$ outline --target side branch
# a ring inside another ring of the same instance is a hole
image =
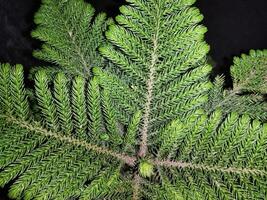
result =
[[[157,166],[165,167],[170,168],[177,168],[184,169],[188,168],[193,169],[207,171],[218,171],[224,173],[229,173],[244,174],[263,175],[267,175],[267,171],[263,170],[254,169],[246,168],[227,167],[219,166],[212,166],[201,164],[196,164],[183,162],[179,161],[161,160],[155,160],[151,162]]]
[[[139,200],[139,193],[140,191],[141,177],[137,174],[134,175],[133,184],[132,182],[133,186],[133,195],[132,200]]]
[[[242,88],[252,80],[250,79],[253,79],[255,75],[255,74],[253,71],[249,73],[247,77],[244,81],[244,82],[238,85],[234,85],[234,86],[233,90],[230,90],[230,93],[221,101],[216,105],[208,110],[209,112],[213,111],[218,108],[220,107],[230,99],[232,99],[234,96],[239,94],[244,88]]]
[[[128,156],[128,155],[112,151],[112,150],[92,144],[89,143],[85,141],[77,139],[76,138],[64,135],[61,133],[56,133],[48,130],[42,127],[36,122],[35,122],[33,126],[32,124],[26,121],[20,120],[12,116],[5,116],[6,120],[8,121],[19,126],[19,127],[24,128],[28,130],[45,136],[54,138],[62,142],[66,142],[75,146],[83,147],[88,150],[96,152],[100,154],[103,154],[107,156],[111,156],[131,166],[135,166],[136,158],[134,157]]]

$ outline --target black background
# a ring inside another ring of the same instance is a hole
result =
[[[251,49],[267,49],[267,0],[198,0],[195,6],[199,7],[205,18],[203,23],[207,26],[209,31],[206,35],[206,41],[211,45],[211,51],[210,53],[216,64],[215,73],[219,73],[229,74],[229,66],[231,65],[233,56],[237,56],[243,53],[247,53]],[[33,66],[43,64],[32,57],[32,50],[40,47],[39,42],[31,38],[30,32],[34,27],[33,18],[34,14],[40,6],[41,0],[0,0],[0,62],[9,62],[13,64],[19,63],[23,64],[26,68]],[[118,7],[124,3],[124,0],[87,0],[99,11],[105,11],[111,16],[115,16],[118,12]],[[5,189],[0,195],[0,200],[7,199],[4,194]]]

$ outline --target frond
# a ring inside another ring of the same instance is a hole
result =
[[[0,70],[1,70],[0,75],[1,76],[0,79],[1,82],[0,87],[1,92],[0,95],[0,103],[1,111],[8,112],[6,113],[11,113],[12,111],[11,112],[12,105],[12,101],[10,89],[10,81],[11,69],[9,64],[2,64]]]
[[[103,117],[101,111],[101,105],[100,100],[101,102],[101,96],[98,81],[96,78],[93,78],[89,83],[88,92],[87,90],[88,95],[87,96],[89,104],[88,109],[89,113],[89,119],[91,119],[90,124],[90,129],[89,129],[92,136],[91,140],[93,140],[97,139],[99,132],[103,131],[102,130],[102,125]]]
[[[225,114],[232,112],[237,112],[241,114],[246,114],[250,116],[255,119],[258,119],[266,123],[267,117],[267,104],[264,95],[266,95],[267,82],[266,81],[266,51],[255,50],[251,50],[249,55],[242,54],[241,58],[236,57],[234,60],[234,64],[231,68],[231,74],[233,78],[233,89],[229,90],[223,90],[223,84],[224,82],[223,77],[216,77],[213,88],[210,91],[208,104],[206,105],[206,109],[209,113],[219,108],[223,110]]]
[[[241,91],[251,91],[260,93],[265,94],[267,94],[267,50],[251,50],[249,55],[242,54],[241,58],[237,57],[234,60],[234,64],[231,68],[231,74],[233,78],[234,85],[234,89],[237,90],[237,89]]]
[[[88,124],[87,115],[86,100],[86,96],[85,85],[86,81],[82,78],[78,76],[76,77],[75,77],[72,83],[72,93],[71,91],[72,96],[71,96],[73,115],[73,119],[74,129],[76,130],[77,136],[77,137],[85,139]]]
[[[210,113],[217,109],[221,109],[224,113],[226,115],[232,112],[236,112],[240,114],[245,114],[249,115],[252,119],[258,119],[264,122],[267,122],[267,103],[263,95],[252,93],[243,93],[239,91],[239,89],[234,88],[230,90],[225,90],[223,87],[224,81],[223,77],[216,77],[214,84],[212,88],[209,92],[209,101],[207,102],[205,110]]]
[[[57,130],[59,129],[58,124],[58,117],[56,114],[56,108],[54,100],[50,89],[49,88],[49,80],[47,75],[45,71],[40,71],[36,74],[35,83],[35,89],[36,97],[38,102],[38,106],[41,112],[42,118],[43,123],[47,125],[45,126],[51,130]]]
[[[95,10],[91,5],[81,0],[61,0],[57,1],[49,0],[43,0],[41,7],[35,16],[35,23],[37,24],[37,28],[32,32],[32,36],[44,42],[42,49],[34,52],[34,56],[40,59],[59,66],[61,70],[69,74],[85,76],[91,75],[91,68],[95,66],[103,66],[104,60],[97,52],[97,48],[105,42],[103,32],[111,21],[106,19],[106,15],[102,13],[95,16]]]
[[[1,132],[0,137],[0,185],[2,187],[11,181],[15,181],[8,194],[12,198],[26,199],[38,198],[36,199],[65,198],[78,197],[83,198],[100,196],[121,196],[124,194],[116,187],[123,187],[127,181],[120,180],[119,173],[123,163],[127,163],[132,166],[135,162],[135,157],[128,156],[120,151],[118,147],[122,142],[111,139],[116,135],[109,133],[114,130],[109,128],[101,130],[106,134],[110,135],[110,139],[104,140],[99,131],[95,133],[96,135],[94,143],[92,143],[90,130],[95,119],[93,110],[88,109],[93,101],[98,101],[93,97],[97,94],[101,99],[97,81],[92,80],[90,86],[85,84],[87,80],[78,75],[70,80],[62,73],[57,74],[54,81],[49,81],[46,72],[42,70],[36,73],[35,84],[35,92],[42,121],[39,122],[30,115],[31,111],[29,105],[23,82],[23,71],[22,66],[18,66],[12,67],[6,64],[1,66],[0,95],[1,93],[0,128]],[[98,181],[101,171],[107,171],[110,177],[102,177],[105,184],[101,184],[100,189],[95,185]],[[103,112],[111,116],[110,110],[106,111],[99,98],[99,107],[103,107]],[[107,106],[109,100],[108,96],[104,96],[104,101]],[[116,123],[115,118],[109,118],[115,120],[111,122]],[[88,91],[90,91],[91,96],[88,96]],[[102,115],[102,110],[97,114]],[[105,127],[101,122],[100,126]],[[96,187],[96,191],[92,188]]]
[[[113,193],[112,192],[116,191],[117,187],[122,185],[121,184],[119,178],[120,180],[120,175],[119,170],[113,170],[109,168],[106,169],[106,170],[99,174],[99,176],[93,181],[89,187],[83,188],[85,189],[81,192],[81,196],[80,199],[85,199],[83,200],[92,199],[97,199],[104,198],[111,195]]]
[[[137,111],[132,118],[128,127],[127,128],[127,133],[125,135],[124,141],[123,143],[125,147],[125,150],[130,152],[134,153],[136,148],[137,143],[136,141],[138,137],[140,123],[142,115],[140,111]]]
[[[56,107],[57,112],[59,120],[59,124],[62,131],[63,132],[67,134],[69,134],[72,132],[73,126],[72,121],[72,117],[70,101],[70,97],[69,93],[70,93],[68,85],[69,84],[64,74],[63,73],[59,73],[56,77],[54,83],[54,96]]]
[[[131,117],[138,110],[144,110],[143,115],[144,130],[154,131],[158,128],[165,125],[179,115],[196,109],[207,101],[207,93],[211,86],[207,76],[210,71],[210,66],[206,64],[206,55],[209,50],[208,46],[203,40],[206,28],[198,24],[203,18],[198,9],[189,7],[194,1],[150,1],[146,2],[138,0],[133,1],[128,1],[130,5],[121,7],[120,10],[122,14],[115,18],[119,25],[111,25],[106,35],[111,44],[101,47],[100,52],[115,65],[106,68],[105,71],[95,70],[95,74],[100,79],[100,84],[105,88],[109,89],[117,92],[110,93],[113,105],[118,110],[124,110],[128,111]],[[124,93],[131,94],[129,96]],[[133,102],[137,99],[137,103]],[[112,82],[115,84],[108,84]]]
[[[21,65],[17,65],[11,68],[12,67],[8,64],[2,64],[4,65],[0,65],[1,80],[0,87],[1,92],[0,96],[1,102],[1,108],[2,112],[10,114],[12,113],[15,116],[21,119],[27,120],[30,116],[29,104],[27,99],[26,92],[24,88],[24,79],[23,68]]]
[[[176,131],[176,134],[181,135],[182,139],[178,140],[172,147],[176,150],[175,154],[170,155],[164,160],[159,158],[153,163],[161,169],[160,175],[164,184],[164,179],[168,179],[167,183],[169,183],[168,189],[178,193],[177,198],[184,199],[262,199],[266,198],[266,190],[267,186],[266,181],[267,175],[266,162],[267,164],[266,151],[267,128],[266,124],[263,124],[256,120],[252,121],[247,115],[240,116],[234,113],[229,114],[225,119],[221,112],[217,111],[209,116],[202,115],[197,117],[197,113],[186,120],[186,126],[190,131],[184,134],[185,130]],[[165,145],[165,141],[160,140],[162,145]],[[162,184],[161,190],[166,190]],[[192,121],[192,117],[199,122]]]
[[[107,90],[104,90],[102,93],[103,106],[105,111],[104,112],[104,116],[106,128],[110,134],[108,138],[110,138],[108,139],[116,144],[120,143],[121,145],[122,143],[122,136],[120,133],[115,114],[114,110],[110,101],[109,94]]]

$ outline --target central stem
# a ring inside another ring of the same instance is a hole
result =
[[[145,104],[144,111],[143,126],[141,130],[141,138],[139,150],[138,155],[139,157],[143,158],[146,156],[148,148],[148,131],[150,123],[151,106],[153,97],[153,92],[154,82],[156,70],[156,66],[158,59],[158,47],[159,33],[160,25],[161,11],[160,4],[157,6],[155,18],[156,19],[155,24],[155,33],[152,37],[152,42],[153,44],[151,56],[151,61],[149,67],[149,71],[147,85],[146,103]]]
[[[151,64],[149,68],[149,78],[147,82],[147,91],[145,109],[144,107],[145,113],[144,111],[143,126],[141,132],[141,138],[140,147],[138,155],[141,157],[145,157],[147,152],[148,146],[147,148],[148,136],[148,132],[149,124],[150,120],[149,120],[151,109],[151,105],[153,97],[153,90],[155,74],[155,66],[157,62],[158,57],[157,54],[158,44],[157,42],[158,36],[157,33],[153,39],[153,51],[151,55]]]

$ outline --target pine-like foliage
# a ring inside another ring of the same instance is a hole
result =
[[[206,28],[198,24],[203,18],[198,9],[188,7],[195,1],[133,1],[129,0],[130,6],[124,6],[120,8],[121,14],[115,19],[120,25],[114,25],[110,27],[106,35],[112,44],[107,45],[100,48],[100,52],[111,61],[116,64],[104,71],[97,69],[93,72],[99,77],[102,86],[108,89],[113,100],[113,104],[117,111],[119,119],[129,121],[128,116],[132,115],[136,109],[140,110],[144,110],[143,115],[144,115],[142,131],[145,136],[149,132],[167,124],[172,120],[190,111],[196,110],[199,107],[207,100],[207,94],[211,86],[207,76],[212,68],[206,62],[206,55],[209,50],[209,46],[203,41],[204,35]]]
[[[267,50],[259,51],[251,50],[249,55],[242,54],[241,58],[236,57],[234,60],[234,64],[231,68],[231,74],[233,78],[234,82],[234,88],[235,90],[246,91],[251,91],[263,94],[267,94]]]
[[[240,114],[245,114],[249,115],[252,119],[257,119],[263,122],[267,122],[267,103],[264,95],[256,93],[244,93],[234,88],[231,90],[224,90],[224,77],[216,77],[213,88],[209,91],[209,101],[207,102],[205,110],[210,113],[219,108],[224,112],[222,113],[227,114],[231,112],[236,112]]]
[[[87,199],[135,200],[148,199],[184,200],[267,199],[267,124],[237,112],[228,113],[236,109],[223,110],[225,107],[211,101],[212,93],[216,94],[216,85],[211,84],[208,78],[211,67],[206,63],[206,57],[209,47],[203,40],[206,28],[198,24],[203,18],[198,9],[191,7],[195,0],[128,0],[128,5],[121,8],[122,14],[116,18],[117,25],[112,25],[106,34],[109,41],[100,48],[100,53],[111,62],[106,67],[93,67],[93,74],[77,73],[69,73],[77,68],[87,70],[80,59],[62,48],[63,57],[52,59],[52,54],[41,51],[40,55],[48,55],[49,59],[61,66],[65,62],[69,65],[61,72],[50,76],[50,72],[44,69],[36,72],[34,78],[35,82],[34,93],[38,108],[38,118],[34,115],[24,83],[23,68],[19,65],[12,67],[6,63],[0,67],[0,187],[12,182],[9,192],[10,197],[18,199],[43,199]],[[43,9],[53,10],[52,4],[56,10],[61,6],[68,5],[68,13],[74,13],[76,17],[65,15],[66,25],[79,24],[84,15],[83,2],[79,0],[65,0],[60,1],[44,0]],[[243,82],[243,72],[232,72],[236,83]],[[56,44],[58,35],[54,34],[55,38],[45,44],[51,49],[52,41]],[[57,27],[48,20],[47,30]],[[71,44],[65,43],[66,47],[73,50]],[[261,71],[265,67],[254,69]],[[207,105],[213,106],[207,111]]]
[[[37,25],[37,29],[32,32],[32,36],[44,42],[42,49],[34,52],[35,57],[56,65],[52,71],[64,71],[71,74],[86,76],[91,75],[91,68],[95,66],[103,66],[104,60],[97,51],[97,48],[105,42],[103,31],[105,31],[107,26],[112,21],[106,19],[106,14],[101,13],[96,16],[94,9],[90,4],[86,3],[82,0],[43,0],[41,8],[35,16],[35,22]],[[59,69],[55,67],[60,67]]]
[[[215,79],[214,86],[210,91],[210,97],[207,106],[206,111],[211,112],[220,107],[226,114],[233,111],[237,112],[241,114],[247,114],[262,121],[267,121],[267,103],[265,97],[267,94],[267,50],[259,51],[251,50],[249,55],[242,54],[241,58],[237,57],[234,60],[234,64],[231,68],[231,73],[233,80],[233,89],[229,90],[224,90],[223,88],[224,82],[223,77],[218,77]]]
[[[120,168],[123,163],[134,163],[134,158],[120,153],[123,140],[128,137],[121,135],[115,119],[112,108],[109,104],[109,98],[105,93],[101,96],[97,79],[93,78],[90,82],[80,76],[75,77],[69,81],[63,73],[57,74],[53,82],[48,82],[46,71],[39,71],[36,75],[35,93],[43,120],[38,122],[31,118],[28,99],[23,84],[23,75],[22,66],[11,67],[7,65],[1,65],[1,85],[1,109],[0,118],[1,122],[0,149],[1,156],[0,163],[0,186],[4,185],[15,178],[16,180],[9,192],[9,197],[28,199],[66,199],[70,197],[80,197],[80,199],[92,199],[103,197],[119,196],[123,191],[119,188],[127,186],[120,176]]]

